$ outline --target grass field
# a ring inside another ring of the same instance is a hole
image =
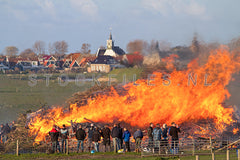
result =
[[[104,160],[102,159],[115,160],[117,159],[122,160],[134,160],[138,159],[149,160],[196,160],[196,156],[174,156],[174,155],[166,157],[167,156],[155,156],[141,157],[141,154],[132,152],[128,153],[119,154],[115,154],[112,152],[107,153],[103,153],[99,152],[101,153],[96,153],[92,154],[88,153],[70,153],[69,155],[63,154],[47,154],[43,153],[33,154],[22,154],[18,156],[14,155],[6,154],[0,155],[0,159],[18,160],[21,159],[27,160],[34,159],[46,159],[50,160],[61,159],[69,159],[73,160],[82,159],[87,159]],[[210,160],[212,159],[211,155],[199,155],[199,159],[202,160]],[[224,154],[220,154],[222,155],[215,155],[215,159],[218,160],[226,160],[226,155]],[[236,153],[231,153],[230,156],[230,160],[237,160],[237,158]]]
[[[69,97],[75,92],[84,91],[91,87],[91,82],[86,82],[84,86],[78,86],[73,82],[69,83],[65,86],[60,86],[57,79],[53,79],[49,81],[49,86],[46,85],[46,80],[40,79],[37,80],[37,84],[34,86],[29,85],[30,81],[27,76],[17,77],[18,76],[13,77],[9,77],[5,75],[0,75],[0,94],[1,92],[0,101],[0,122],[7,122],[16,118],[18,113],[26,112],[28,110],[35,110],[45,105],[64,105],[65,100]]]

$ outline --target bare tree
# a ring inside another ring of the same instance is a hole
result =
[[[5,47],[5,54],[8,56],[12,57],[17,55],[18,51],[19,51],[17,47],[13,46],[9,46]]]
[[[44,55],[45,53],[45,47],[46,49],[45,45],[46,47],[45,42],[38,40],[40,41],[36,41],[33,45],[33,47],[32,47],[34,52],[38,55]]]
[[[50,46],[52,47],[50,47],[52,51],[51,52],[53,51],[53,54],[55,54],[55,56],[59,58],[65,54],[67,51],[68,53],[68,46],[67,42],[63,41],[57,41],[53,43],[54,44]]]
[[[200,51],[200,44],[198,39],[198,35],[199,34],[195,33],[194,34],[191,46],[190,47],[192,52],[196,55],[198,55]]]
[[[24,58],[33,58],[37,56],[35,52],[34,54],[34,52],[31,48],[27,48],[29,49],[26,49],[20,53],[20,56]]]
[[[48,45],[48,52],[51,56],[52,55],[56,52],[54,52],[54,48],[52,44],[50,42]]]
[[[91,48],[90,50],[91,45],[87,43],[83,43],[81,49],[81,53],[86,54],[90,54],[91,52]]]
[[[132,41],[127,44],[127,52],[130,53],[138,52],[142,54],[146,54],[148,50],[149,45],[148,44],[146,41],[140,40],[135,40],[133,41]]]

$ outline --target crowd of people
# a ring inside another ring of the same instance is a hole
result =
[[[15,130],[16,129],[15,122],[14,121],[10,123],[10,126],[8,123],[4,124],[1,124],[0,129],[0,143],[6,143],[8,139],[8,136],[7,136],[10,132]]]
[[[130,141],[131,136],[135,140],[135,152],[140,152],[142,148],[141,149],[142,140],[144,136],[143,131],[137,129],[132,135],[126,127],[124,128],[121,127],[120,124],[114,124],[111,130],[107,124],[102,129],[92,123],[89,127],[84,127],[80,124],[75,128],[72,129],[74,137],[77,139],[76,152],[100,152],[99,148],[100,142],[102,145],[101,152],[109,152],[113,150],[115,153],[119,152],[131,152]],[[147,132],[148,144],[147,149],[154,151],[160,150],[160,147],[166,150],[170,150],[172,152],[176,152],[178,149],[178,133],[180,132],[180,128],[173,121],[169,128],[165,123],[161,128],[160,124],[156,124],[155,129],[153,124],[151,122],[146,132]],[[54,125],[52,129],[49,133],[52,143],[52,152],[55,153],[55,152],[66,153],[66,148],[67,140],[69,137],[69,131],[64,124],[61,128],[55,125]],[[169,140],[171,137],[171,144],[169,148]],[[61,137],[61,147],[59,141],[59,137]]]

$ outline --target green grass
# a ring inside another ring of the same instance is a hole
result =
[[[141,157],[141,155],[133,152],[124,154],[115,154],[112,152],[104,153],[100,152],[98,153],[91,154],[89,153],[70,153],[69,155],[63,154],[48,154],[44,153],[28,154],[20,154],[19,156],[8,154],[6,154],[0,155],[0,159],[14,159],[12,160],[19,159],[27,159],[25,160],[32,159],[72,159],[89,159],[104,160],[102,159],[115,160],[117,159],[122,160],[138,159],[149,160],[195,160],[196,158],[196,156],[171,156],[167,157],[155,156]],[[199,155],[199,159],[202,160],[210,160],[212,159],[211,155]],[[222,154],[218,155],[219,154],[215,155],[215,159],[220,160],[225,160],[226,158],[226,154]],[[235,154],[231,153],[230,156],[230,160],[237,160],[236,152]]]
[[[84,86],[77,86],[74,82],[70,82],[65,86],[60,86],[57,79],[49,81],[49,86],[46,85],[46,80],[38,79],[37,83],[34,87],[29,85],[30,80],[28,78],[28,74],[21,77],[16,75],[10,77],[5,75],[0,75],[0,95],[1,93],[0,100],[0,122],[4,123],[10,120],[16,119],[18,113],[26,112],[28,110],[36,110],[45,105],[64,105],[65,101],[75,92],[84,91],[91,87],[91,82],[86,82]]]

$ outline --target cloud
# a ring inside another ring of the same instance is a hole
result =
[[[7,13],[7,15],[10,15],[14,17],[18,20],[22,21],[26,21],[30,18],[29,17],[22,8],[21,4],[19,7],[17,2],[5,1],[0,1],[0,6],[1,14],[3,15]]]
[[[98,6],[91,0],[70,0],[71,5],[75,10],[79,11],[84,14],[90,16],[91,18],[95,18],[98,14]]]
[[[36,4],[46,13],[55,18],[56,16],[56,8],[54,4],[51,0],[35,0]]]
[[[182,14],[194,16],[204,19],[208,19],[211,18],[207,15],[206,11],[206,7],[197,3],[195,0],[155,0],[142,0],[142,6],[146,9],[155,12],[157,12],[165,16],[166,16],[173,13],[176,14]]]

